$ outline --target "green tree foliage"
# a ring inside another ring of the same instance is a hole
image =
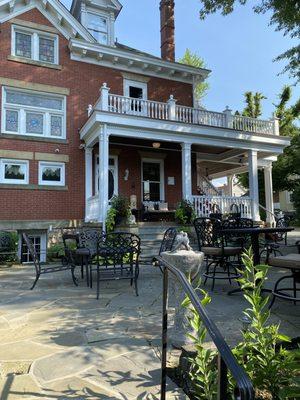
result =
[[[195,53],[193,53],[188,49],[186,49],[184,56],[178,61],[183,64],[184,64],[198,68],[205,68],[205,63],[203,59]],[[209,86],[208,82],[199,82],[195,89],[196,100],[202,100],[203,98],[206,94],[209,88]]]
[[[262,100],[267,98],[261,93],[257,91],[254,95],[251,91],[249,91],[244,94],[245,98],[246,106],[243,111],[241,115],[254,118],[259,118],[262,114],[262,108],[261,104]]]
[[[270,25],[274,25],[277,31],[282,31],[284,35],[288,35],[292,38],[300,39],[300,11],[299,0],[255,0],[254,2],[253,9],[255,13],[271,13]],[[248,0],[201,0],[202,6],[200,12],[200,18],[204,19],[208,15],[219,11],[224,15],[228,15],[234,11],[234,7],[238,4],[245,5]],[[300,81],[300,45],[298,45],[293,47],[277,57],[276,60],[286,60],[289,62],[285,67],[283,72],[288,72],[292,78],[294,78],[298,81]]]
[[[288,190],[294,192],[300,184],[300,129],[296,122],[300,115],[300,99],[293,105],[288,105],[292,96],[292,91],[290,87],[286,86],[282,90],[279,96],[279,102],[275,106],[274,114],[279,119],[280,133],[281,135],[291,137],[291,145],[284,149],[283,154],[278,156],[278,160],[273,163],[273,191],[279,191]],[[261,110],[261,102],[264,97],[260,93],[250,94],[245,93],[246,106],[243,112],[243,115],[254,116],[257,110]],[[263,172],[260,170],[258,175],[260,195],[260,202],[264,205],[264,181]],[[249,188],[248,173],[238,175],[239,183],[246,188]],[[260,103],[255,110],[254,99],[255,95],[260,95],[256,97],[257,103]],[[299,191],[295,192],[296,197]]]

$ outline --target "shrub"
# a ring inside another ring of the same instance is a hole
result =
[[[130,215],[130,203],[129,199],[123,196],[119,195],[120,196],[114,196],[111,201],[111,208],[114,208],[116,211],[116,217],[124,218],[128,218]]]
[[[115,208],[111,207],[108,211],[107,213],[106,222],[106,227],[107,233],[113,232],[114,229],[116,224],[116,218],[117,212]]]
[[[175,214],[176,221],[180,224],[184,225],[191,224],[195,218],[196,217],[193,205],[190,201],[186,200],[181,200],[178,204],[176,209]]]
[[[51,244],[47,250],[47,257],[49,261],[52,261],[58,258],[64,257],[65,253],[64,247],[63,243],[53,243],[55,244]]]
[[[11,262],[15,261],[17,257],[18,237],[17,233],[15,232],[0,232],[0,238],[4,237],[5,243],[7,243],[7,247],[5,247],[2,251],[3,254],[1,254],[1,249],[0,252],[0,262]],[[7,254],[10,253],[12,254]]]

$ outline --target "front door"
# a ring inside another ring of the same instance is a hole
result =
[[[110,201],[112,197],[118,194],[118,160],[117,156],[109,156],[108,180],[108,198]],[[98,195],[99,191],[99,157],[97,154],[95,162],[95,195]]]
[[[164,200],[164,183],[163,160],[143,159],[142,162],[142,197],[143,201],[155,201],[153,202]]]

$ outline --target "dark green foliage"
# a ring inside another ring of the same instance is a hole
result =
[[[176,221],[180,224],[184,225],[188,225],[192,223],[196,216],[195,213],[193,205],[190,201],[186,200],[181,200],[180,204],[179,202],[176,209],[175,214]]]
[[[129,216],[130,216],[130,203],[129,199],[124,196],[118,195],[120,196],[114,196],[111,201],[111,207],[115,209],[116,211],[116,215],[117,217],[126,218]]]
[[[256,0],[253,5],[253,9],[255,13],[271,13],[270,24],[275,26],[277,31],[282,31],[284,35],[288,35],[292,38],[300,39],[300,11],[299,0]],[[208,15],[220,11],[224,16],[234,11],[234,7],[238,4],[245,5],[248,0],[201,0],[202,6],[200,12],[200,18],[204,18]],[[292,78],[296,78],[296,81],[300,81],[300,45],[297,45],[278,56],[276,60],[281,60],[285,59],[289,61],[283,72],[288,72]]]
[[[262,109],[261,104],[262,100],[267,98],[261,93],[257,92],[254,94],[249,91],[244,94],[245,98],[246,106],[244,110],[243,111],[242,115],[245,116],[253,118],[257,118],[262,115]]]
[[[0,237],[4,237],[4,240],[6,244],[7,242],[7,247],[0,249],[0,263],[8,262],[12,262],[16,260],[17,256],[18,236],[16,232],[0,232]]]

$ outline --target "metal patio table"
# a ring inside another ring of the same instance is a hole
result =
[[[290,232],[294,230],[294,228],[286,227],[257,227],[251,227],[247,228],[243,228],[223,229],[219,232],[225,235],[228,234],[230,235],[235,234],[243,236],[251,236],[251,242],[253,254],[253,259],[254,265],[259,265],[261,260],[260,254],[259,239],[259,234],[266,234],[283,233]],[[236,293],[241,292],[240,288],[228,292],[229,295]],[[267,289],[263,289],[264,292],[272,292],[272,290]]]

